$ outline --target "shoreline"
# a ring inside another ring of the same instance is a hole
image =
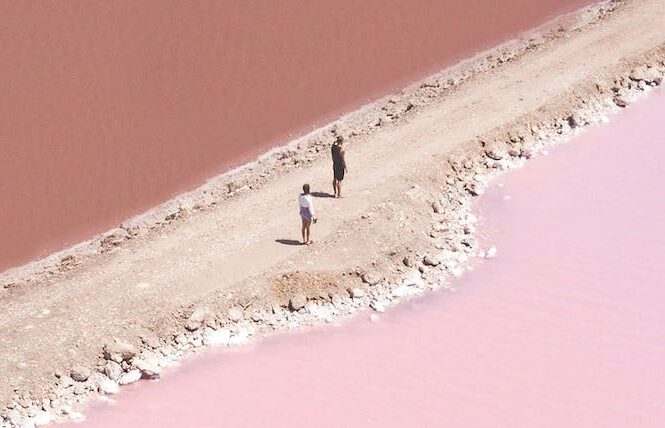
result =
[[[568,14],[557,17],[536,28],[524,32],[520,38],[508,41],[415,82],[396,92],[380,98],[284,144],[276,146],[260,155],[255,160],[224,172],[207,180],[203,184],[189,192],[185,192],[140,214],[128,218],[116,227],[43,258],[10,268],[0,273],[0,299],[3,291],[23,283],[38,283],[85,263],[87,259],[104,253],[132,239],[143,236],[158,228],[168,225],[182,216],[204,210],[248,191],[257,189],[264,182],[297,166],[283,161],[295,158],[305,165],[318,158],[320,149],[332,144],[337,135],[350,139],[368,135],[383,127],[397,123],[403,116],[437,102],[473,76],[493,69],[561,37],[566,33],[579,31],[621,7],[623,0],[605,0]]]
[[[226,289],[183,309],[172,322],[157,330],[151,339],[143,338],[141,345],[119,341],[107,344],[94,369],[83,366],[55,373],[58,380],[48,407],[39,399],[16,396],[4,412],[6,427],[17,421],[47,422],[56,414],[79,417],[71,403],[84,403],[99,394],[116,392],[118,385],[158,375],[162,368],[204,345],[234,345],[275,333],[335,321],[369,308],[380,312],[406,298],[445,286],[470,267],[473,261],[495,256],[496,249],[481,249],[475,237],[475,219],[470,210],[470,200],[482,194],[487,182],[503,172],[519,166],[551,145],[565,141],[583,128],[600,123],[661,83],[665,72],[665,45],[660,45],[627,60],[613,73],[600,79],[582,79],[572,89],[532,114],[494,129],[455,149],[447,158],[447,166],[432,180],[438,191],[415,185],[394,204],[416,203],[428,206],[428,212],[418,212],[409,220],[430,233],[411,241],[418,247],[401,250],[380,261],[343,272],[343,280],[333,273],[297,271],[276,276],[272,273],[246,279],[250,281],[268,280],[273,287],[274,296],[243,295],[243,291],[231,297]],[[497,65],[481,61],[488,68],[472,72],[450,86],[440,82],[447,74],[441,73],[402,91],[405,98],[397,100],[387,97],[368,108],[379,115],[378,127],[371,120],[358,128],[339,126],[347,117],[261,157],[256,163],[212,180],[186,198],[168,203],[142,218],[127,222],[118,230],[108,233],[86,245],[99,245],[102,253],[113,252],[134,238],[146,238],[154,226],[168,228],[180,219],[191,219],[190,211],[205,211],[223,200],[257,189],[270,178],[261,175],[264,169],[281,163],[281,173],[286,173],[296,165],[313,163],[318,150],[339,134],[352,141],[366,129],[395,127],[425,106],[441,102],[461,85],[469,84],[476,77],[518,57],[497,58]],[[68,255],[52,256],[69,276],[85,266],[86,260]],[[366,215],[365,220],[391,215],[390,207],[378,206]],[[57,269],[43,277],[32,272],[35,284],[62,273]],[[523,51],[536,50],[558,38],[554,37]],[[429,104],[415,105],[414,99],[426,100]]]

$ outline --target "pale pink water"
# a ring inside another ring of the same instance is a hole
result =
[[[665,201],[663,197],[665,144],[665,94],[660,94],[620,115],[609,125],[596,129],[505,178],[505,187],[492,189],[480,207],[487,220],[485,229],[500,250],[498,259],[486,263],[460,281],[456,294],[435,293],[386,313],[377,324],[368,323],[365,316],[340,328],[274,339],[239,353],[212,353],[167,376],[163,381],[135,386],[119,396],[117,406],[91,412],[87,427],[270,427],[409,426],[500,427],[662,427],[665,422],[665,263]]]

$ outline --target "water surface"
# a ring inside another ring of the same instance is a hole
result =
[[[440,426],[463,427],[662,427],[665,420],[665,264],[662,256],[665,252],[665,168],[661,168],[665,152],[665,94],[660,93],[613,119],[612,124],[596,128],[500,180],[506,185],[492,188],[481,204],[485,234],[499,246],[499,258],[485,263],[458,282],[456,293],[434,293],[384,313],[378,323],[369,323],[364,316],[339,328],[277,338],[240,352],[212,352],[156,382],[136,385],[118,396],[117,405],[93,410],[83,427],[332,427],[347,426],[368,427]]]
[[[250,159],[271,146],[401,86],[514,36],[558,15],[588,4],[590,0],[513,0],[499,3],[493,0],[360,0],[181,1],[173,0],[0,1],[0,271],[86,239],[227,169]]]

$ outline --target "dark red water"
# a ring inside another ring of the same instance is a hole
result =
[[[491,0],[422,0],[308,1],[304,0],[242,1],[50,1],[0,1],[0,271],[80,241],[189,188],[235,164],[245,161],[279,141],[413,80],[585,4],[589,0],[513,0],[504,3]]]

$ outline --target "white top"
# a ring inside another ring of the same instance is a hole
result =
[[[299,203],[299,208],[308,208],[310,213],[314,218],[315,214],[313,201],[311,195],[300,194],[298,199]]]

